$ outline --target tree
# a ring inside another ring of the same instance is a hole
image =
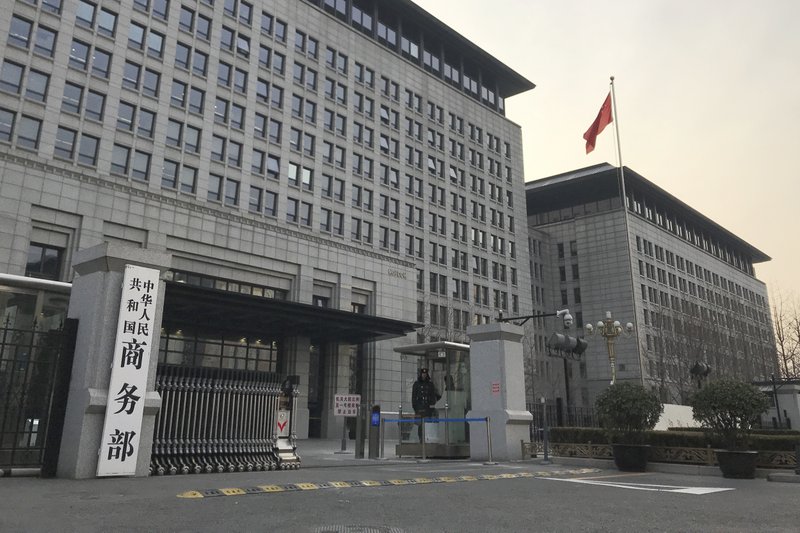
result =
[[[794,296],[788,297],[779,291],[772,307],[773,325],[775,337],[777,362],[780,376],[789,379],[800,379],[800,305]]]

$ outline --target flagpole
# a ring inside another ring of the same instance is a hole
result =
[[[617,113],[616,95],[615,94],[614,76],[610,76],[610,81],[612,100],[612,108],[613,120],[615,131],[615,136],[619,169],[619,176],[622,199],[623,206],[626,208],[626,213],[627,215],[626,197],[624,174],[624,166],[622,160],[620,140],[619,129],[619,123]],[[626,217],[626,224],[627,222],[627,216]]]
[[[628,217],[628,210],[624,174],[624,165],[622,160],[616,99],[614,80],[614,76],[610,76],[610,81],[612,101],[612,112],[617,150],[620,189],[621,199],[625,229],[626,243],[630,268],[630,283],[633,311],[632,321],[634,325],[636,344],[636,353],[639,361],[641,385],[645,386],[643,363],[641,353],[641,347],[639,342],[639,338],[636,288],[635,289],[633,260],[631,243],[630,228]]]

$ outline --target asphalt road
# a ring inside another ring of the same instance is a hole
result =
[[[659,473],[625,474],[615,470],[552,465],[546,467],[529,462],[488,465],[466,462],[411,463],[400,464],[369,462],[362,465],[303,469],[291,471],[75,481],[28,478],[0,479],[0,532],[216,531],[321,532],[365,533],[369,532],[624,531],[772,532],[800,530],[800,484]]]

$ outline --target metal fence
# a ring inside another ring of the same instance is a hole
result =
[[[573,406],[565,407],[561,403],[549,402],[544,404],[540,403],[527,404],[528,411],[532,413],[533,417],[530,427],[530,438],[532,443],[540,444],[543,439],[543,432],[545,425],[545,416],[548,428],[559,427],[599,427],[593,408]]]
[[[25,329],[11,327],[8,321],[0,329],[0,467],[5,475],[12,473],[14,469],[25,468],[41,469],[47,475],[54,475],[63,425],[78,321],[68,320],[62,328],[54,330],[39,330],[36,323]]]

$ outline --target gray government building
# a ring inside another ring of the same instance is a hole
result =
[[[156,324],[157,362],[149,379],[145,419],[159,410],[158,391],[202,390],[290,378],[297,391],[294,431],[298,437],[338,437],[342,427],[332,410],[333,394],[360,393],[364,403],[399,410],[418,362],[395,351],[398,346],[446,341],[466,342],[466,327],[531,309],[521,128],[505,116],[505,99],[533,88],[533,84],[410,1],[342,0],[143,0],[100,2],[85,0],[15,0],[0,15],[0,274],[0,303],[6,327],[51,329],[70,315],[80,323],[64,432],[77,431],[62,448],[62,456],[97,446],[88,420],[105,410],[109,372],[92,364],[92,353],[109,349],[114,325],[103,320],[112,304],[92,280],[119,288],[122,264],[131,263],[158,269],[163,284]],[[34,441],[36,418],[21,414],[16,437]],[[10,361],[0,372],[21,373],[32,365]],[[183,422],[201,442],[204,420]],[[172,423],[164,410],[154,438]],[[198,391],[193,409],[211,409]],[[74,292],[81,277],[86,283],[79,299]],[[73,466],[64,475],[90,475]],[[95,346],[81,344],[90,331]]]
[[[570,309],[578,327],[603,319],[606,311],[635,324],[634,337],[617,340],[616,379],[640,381],[659,389],[665,401],[681,402],[693,384],[687,370],[696,362],[707,362],[718,374],[750,379],[768,376],[774,352],[766,288],[755,276],[752,265],[770,258],[634,172],[625,168],[628,211],[621,208],[616,169],[604,164],[525,184],[520,127],[505,116],[505,101],[535,85],[408,0],[143,0],[99,2],[87,0],[14,0],[0,15],[0,307],[3,315],[0,367],[0,465],[38,465],[66,477],[94,477],[104,414],[115,401],[121,410],[143,405],[142,447],[153,447],[138,455],[136,473],[273,467],[273,429],[262,426],[283,408],[292,411],[292,438],[340,437],[344,419],[335,413],[334,395],[359,393],[364,406],[380,405],[385,412],[410,411],[410,390],[418,366],[431,365],[436,379],[457,377],[456,382],[436,381],[467,409],[466,329],[498,319]],[[580,361],[552,357],[546,341],[557,325],[550,317],[528,321],[524,343],[527,402],[545,396],[562,407],[589,407],[611,375],[603,338],[593,338]],[[152,350],[146,388],[109,390],[111,356],[119,347],[118,325],[126,264],[158,271],[157,306],[145,325]],[[290,404],[278,404],[287,382],[294,391]],[[107,453],[126,455],[121,445]]]
[[[601,164],[526,183],[533,304],[541,312],[557,307],[570,308],[578,328],[604,320],[609,310],[616,321],[634,324],[632,336],[620,335],[614,343],[616,380],[640,382],[659,391],[664,402],[685,404],[689,394],[699,386],[691,370],[697,362],[710,366],[711,372],[704,378],[729,377],[745,381],[766,380],[778,368],[766,285],[755,277],[754,265],[771,258],[628,167],[624,168],[626,209],[622,208],[619,168]],[[604,337],[586,335],[589,346],[580,361],[562,361],[547,357],[547,325],[540,322],[530,334],[529,365],[535,367],[534,387],[563,406],[588,407],[611,380],[611,367]]]

